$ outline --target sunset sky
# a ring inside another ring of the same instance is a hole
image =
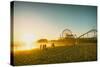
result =
[[[50,4],[37,3],[25,2],[15,2],[14,5],[14,40],[16,41],[21,40],[21,39],[23,35],[23,39],[30,37],[28,38],[31,40],[36,40],[41,38],[54,39],[55,39],[60,36],[60,34],[63,30],[67,28],[71,30],[73,32],[75,33],[72,33],[77,35],[77,36],[81,35],[81,34],[86,32],[94,27],[98,26],[96,25],[97,21],[97,8],[94,6],[82,6],[66,5]],[[27,37],[26,35],[30,35]]]

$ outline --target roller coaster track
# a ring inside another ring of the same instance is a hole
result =
[[[96,29],[92,29],[87,32],[83,34],[76,38],[76,43],[75,41],[76,44],[80,43],[80,39],[86,35],[87,35],[92,32],[93,32],[93,37],[95,37],[95,34],[97,38],[97,30]],[[87,37],[85,38],[90,38],[88,37]]]
[[[97,31],[96,29],[92,29],[87,32],[79,36],[77,39],[81,38],[83,36],[88,34],[89,33],[94,32],[94,36]]]

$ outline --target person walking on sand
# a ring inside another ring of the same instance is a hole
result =
[[[43,45],[41,43],[40,45],[40,49],[42,50],[43,49]]]
[[[44,44],[44,48],[46,49],[46,44]]]
[[[53,44],[52,42],[52,48],[56,47],[55,46],[54,42]]]

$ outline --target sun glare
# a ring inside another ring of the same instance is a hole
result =
[[[21,40],[24,42],[29,43],[33,42],[35,40],[35,36],[32,34],[25,34],[21,36]]]
[[[25,43],[20,45],[23,45],[18,47],[20,48],[16,48],[15,51],[26,50],[30,50],[34,48],[37,48],[35,44],[33,43],[35,39],[35,35],[31,34],[23,34],[20,38],[21,42]]]

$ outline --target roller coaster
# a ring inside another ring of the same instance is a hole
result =
[[[92,29],[87,32],[81,35],[76,39],[76,43],[96,43],[97,41],[97,30],[96,29]]]
[[[97,30],[96,29],[92,29],[87,32],[79,36],[78,39],[85,36],[86,34],[88,39],[89,37],[90,39],[89,34],[93,36],[90,37],[92,38],[96,38],[97,36]],[[90,34],[90,33],[91,33],[92,34]]]
[[[61,38],[61,39],[65,40],[69,42],[71,43],[69,44],[73,44],[86,43],[92,43],[90,42],[95,43],[97,42],[97,30],[96,29],[92,29],[81,35],[77,37],[75,33],[74,35],[71,30],[67,29],[65,29],[62,31]]]
[[[41,43],[42,42],[50,45],[51,43],[51,45],[54,44],[56,46],[71,46],[85,43],[97,43],[97,30],[96,29],[92,29],[88,31],[87,32],[82,34],[83,35],[77,36],[76,37],[76,33],[75,35],[70,29],[65,29],[61,32],[60,36],[61,37],[56,40],[49,40],[47,41],[46,39],[42,39],[37,42]]]

